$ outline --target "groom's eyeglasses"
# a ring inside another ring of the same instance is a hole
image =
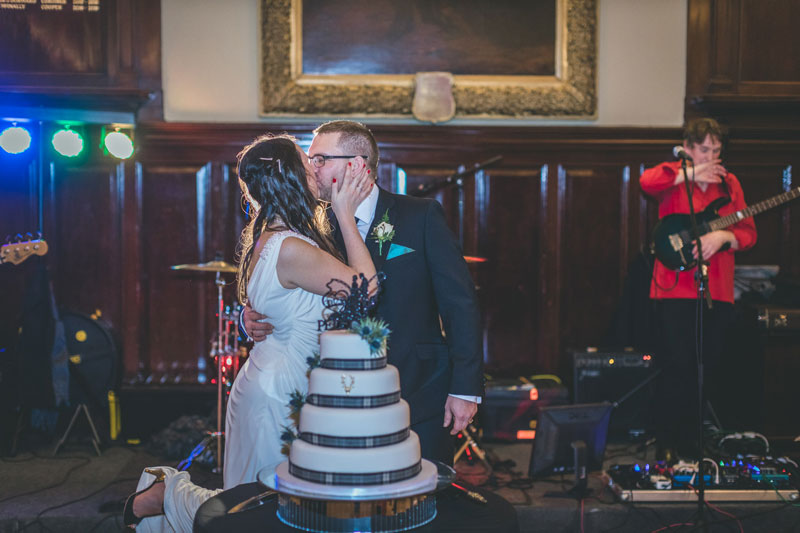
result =
[[[327,160],[334,159],[348,159],[353,158],[358,156],[350,155],[317,155],[308,158],[310,163],[314,165],[316,168],[320,168],[324,166]],[[360,156],[365,159],[368,159],[368,156],[364,156]]]

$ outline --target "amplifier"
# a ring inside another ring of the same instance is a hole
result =
[[[786,308],[770,306],[757,306],[757,322],[760,328],[771,334],[800,334],[800,309]]]
[[[648,353],[625,351],[606,351],[600,352],[593,348],[588,348],[584,351],[572,351],[574,398],[574,403],[621,402],[613,409],[609,425],[609,436],[615,439],[642,435],[651,428],[652,420],[650,410],[655,391],[654,375],[656,371],[653,356]]]
[[[570,402],[567,389],[556,376],[532,376],[527,378],[489,380],[486,385],[484,398],[479,408],[479,419],[483,430],[482,437],[489,440],[510,441],[528,440],[534,438],[539,409],[553,405],[564,405]]]

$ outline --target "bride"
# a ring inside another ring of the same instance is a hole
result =
[[[290,423],[288,401],[292,391],[307,392],[307,358],[318,352],[319,335],[317,325],[323,310],[321,295],[327,292],[326,284],[333,278],[348,281],[361,272],[370,280],[375,274],[375,267],[355,224],[355,210],[374,185],[363,166],[357,169],[349,163],[345,174],[332,185],[331,204],[342,231],[350,265],[343,263],[330,238],[324,213],[317,200],[317,185],[307,157],[292,137],[266,135],[256,139],[239,153],[237,170],[243,195],[250,205],[251,220],[242,233],[237,295],[241,302],[268,316],[274,327],[273,334],[255,345],[233,384],[227,407],[223,480],[225,490],[254,480],[262,468],[273,468],[286,458],[280,452],[282,427]],[[124,514],[125,525],[144,531],[191,531],[196,511],[202,503],[221,491],[204,489],[191,483],[188,473],[165,467],[144,470],[136,492],[127,499]]]

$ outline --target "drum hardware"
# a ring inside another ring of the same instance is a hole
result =
[[[238,271],[237,267],[221,260],[217,259],[217,260],[196,264],[186,264],[174,265],[170,267],[173,270],[185,270],[194,271],[235,273]]]
[[[458,437],[462,437],[463,441],[454,456],[453,463],[457,463],[462,454],[466,453],[468,459],[475,457],[486,466],[489,472],[491,472],[491,466],[487,459],[485,451],[480,448],[474,437],[479,431],[470,423],[466,428],[459,433]]]
[[[210,356],[216,359],[217,371],[216,383],[217,387],[217,427],[215,432],[209,434],[209,437],[196,447],[192,457],[197,455],[213,440],[216,444],[216,451],[217,467],[212,470],[216,473],[222,473],[222,456],[223,452],[222,441],[224,435],[223,426],[223,384],[226,388],[225,397],[229,394],[229,389],[238,370],[239,366],[238,358],[239,354],[238,335],[231,335],[231,327],[238,322],[238,316],[240,309],[234,311],[224,305],[223,294],[223,289],[226,283],[222,276],[223,273],[234,273],[238,271],[237,267],[226,262],[218,255],[216,259],[205,263],[173,265],[169,268],[173,270],[180,270],[204,272],[214,272],[217,291],[217,328],[216,337],[212,342]],[[233,367],[233,375],[227,380],[227,371]],[[180,464],[185,464],[187,468],[191,461],[191,457]],[[231,336],[233,336],[233,346],[229,345]]]

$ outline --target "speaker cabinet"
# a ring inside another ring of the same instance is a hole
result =
[[[652,429],[651,409],[655,391],[655,368],[652,354],[621,351],[617,352],[603,351],[605,352],[589,351],[572,351],[574,399],[574,403],[620,402],[612,411],[609,426],[609,437],[616,440],[639,436]]]

